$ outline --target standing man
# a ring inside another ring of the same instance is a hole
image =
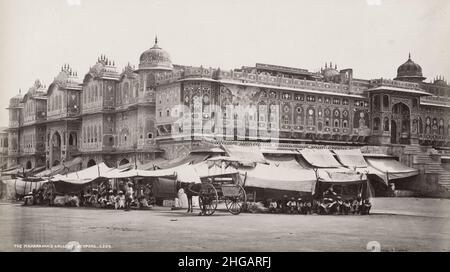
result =
[[[130,181],[129,180],[126,186],[125,201],[125,211],[129,211],[130,209],[131,204],[133,200],[133,183]]]

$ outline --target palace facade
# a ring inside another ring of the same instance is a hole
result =
[[[169,54],[160,47],[156,38],[154,46],[141,54],[138,67],[127,65],[120,72],[113,61],[102,55],[82,78],[68,65],[64,65],[48,88],[37,80],[24,96],[18,95],[10,99],[8,139],[8,166],[20,165],[26,169],[54,166],[81,156],[83,168],[105,161],[114,166],[129,163],[144,164],[161,157],[169,160],[226,143],[259,145],[267,148],[288,149],[311,147],[361,148],[365,153],[379,153],[396,156],[405,164],[421,169],[423,176],[431,177],[443,184],[450,181],[447,171],[441,169],[442,159],[448,157],[450,134],[450,86],[439,76],[426,83],[421,67],[409,56],[406,62],[398,66],[396,79],[361,79],[353,77],[353,69],[338,69],[337,64],[327,63],[318,73],[303,69],[258,63],[229,71],[213,68],[195,67],[173,64]]]

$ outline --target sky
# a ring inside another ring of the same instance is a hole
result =
[[[114,60],[119,72],[129,62],[137,67],[140,54],[152,46],[157,34],[159,46],[171,54],[172,62],[176,64],[230,69],[253,65],[257,62],[301,68],[316,71],[323,67],[325,62],[337,63],[338,69],[353,68],[354,77],[366,79],[382,78],[395,78],[397,66],[407,61],[409,51],[413,60],[421,66],[427,81],[438,75],[450,79],[450,1],[444,0],[309,0],[126,0],[0,0],[0,97],[0,126],[8,126],[7,101],[21,90],[24,95],[37,78],[48,87],[66,62],[78,73],[80,82],[101,53]]]

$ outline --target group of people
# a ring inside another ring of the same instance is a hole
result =
[[[295,199],[295,196],[290,199],[289,199],[286,194],[282,199],[277,200],[273,199],[269,199],[268,202],[268,211],[271,213],[276,213],[297,214],[311,214],[312,212],[312,202],[305,200],[301,198]]]
[[[301,198],[289,197],[285,195],[280,199],[268,199],[267,204],[269,214],[270,213],[299,214],[333,214],[346,215],[353,214],[368,215],[372,206],[368,198],[363,200],[360,194],[356,197],[348,199],[343,199],[333,191],[333,187],[331,187],[323,193],[323,197],[318,199],[306,200]]]
[[[46,204],[52,206],[65,206],[78,207],[82,206],[115,209],[123,209],[127,211],[132,208],[143,209],[150,209],[154,200],[152,191],[152,187],[150,183],[142,184],[135,184],[130,180],[125,181],[118,184],[117,188],[113,188],[108,179],[98,185],[93,185],[89,184],[76,193],[68,193],[61,195],[56,194],[54,185],[50,184],[38,190],[34,190],[24,197],[24,205],[41,205]]]

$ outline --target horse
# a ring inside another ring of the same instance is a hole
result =
[[[183,182],[177,181],[176,184],[176,189],[177,193],[182,187],[187,197],[188,202],[188,206],[187,213],[191,212],[192,213],[193,212],[192,197],[194,196],[198,196],[200,195],[201,187],[202,183],[187,182]],[[202,210],[200,214],[200,215],[205,214],[205,210]]]

